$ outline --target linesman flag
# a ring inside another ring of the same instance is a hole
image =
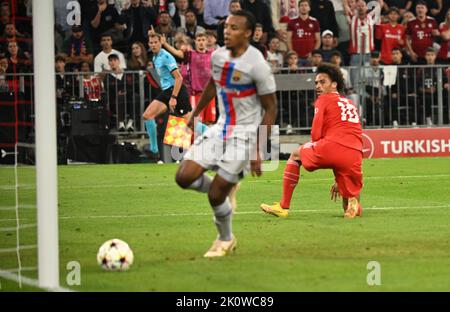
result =
[[[169,116],[166,129],[163,142],[165,144],[183,148],[186,149],[190,147],[192,138],[192,132],[187,126],[186,122],[184,118],[171,115]]]

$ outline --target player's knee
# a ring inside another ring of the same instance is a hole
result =
[[[178,170],[176,174],[175,179],[176,183],[182,188],[185,189],[189,187],[192,183],[191,179],[188,178],[188,176],[182,173],[181,170]]]
[[[208,194],[208,198],[211,205],[212,206],[217,206],[223,203],[225,199],[223,195],[219,192],[217,192],[212,189],[211,189]]]

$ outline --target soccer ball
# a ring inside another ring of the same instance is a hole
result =
[[[111,239],[102,244],[98,251],[97,256],[97,261],[100,266],[105,270],[110,271],[125,271],[129,269],[133,262],[134,258],[133,252],[127,243],[119,239]]]

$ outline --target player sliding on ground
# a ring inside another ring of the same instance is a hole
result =
[[[228,16],[224,28],[224,39],[225,46],[215,51],[212,56],[212,75],[189,122],[191,129],[194,125],[194,120],[217,94],[219,101],[219,118],[216,124],[208,129],[203,135],[198,137],[185,156],[176,174],[176,181],[182,188],[191,189],[208,194],[209,202],[213,210],[218,236],[209,250],[205,253],[204,257],[220,257],[229,254],[236,246],[236,239],[232,232],[232,205],[230,201],[230,192],[244,175],[250,169],[253,175],[261,176],[261,160],[257,146],[257,138],[258,128],[260,124],[268,126],[269,130],[276,117],[276,89],[274,77],[269,66],[261,53],[255,48],[249,45],[249,41],[252,37],[255,24],[255,19],[251,13],[244,11],[238,11]],[[204,173],[210,169],[214,170],[218,173],[212,178]]]
[[[362,129],[358,112],[356,106],[349,100],[338,94],[343,91],[344,81],[340,70],[332,64],[322,63],[317,69],[315,80],[315,86],[318,97],[314,104],[315,113],[312,125],[311,136],[312,141],[305,144],[292,152],[285,168],[283,178],[283,190],[281,202],[276,202],[272,205],[261,204],[260,208],[267,213],[279,217],[287,217],[291,202],[292,195],[299,179],[300,165],[310,172],[318,169],[334,169],[335,183],[330,190],[331,198],[335,200],[340,194],[343,200],[344,218],[353,218],[357,216],[361,216],[362,210],[359,200],[362,187]]]

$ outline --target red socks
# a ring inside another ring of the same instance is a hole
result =
[[[281,207],[285,209],[289,209],[292,196],[294,190],[298,183],[299,179],[300,164],[296,161],[292,160],[288,160],[284,171],[283,180],[283,189],[282,198],[280,204]]]

